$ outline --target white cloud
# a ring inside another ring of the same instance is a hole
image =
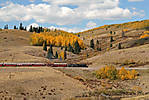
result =
[[[28,21],[32,19],[39,23],[47,23],[61,25],[76,24],[86,19],[90,20],[94,19],[101,20],[116,20],[127,19],[131,18],[134,14],[129,9],[125,8],[120,8],[119,5],[120,0],[42,0],[45,2],[49,2],[49,4],[45,3],[35,5],[35,4],[26,5],[26,6],[18,4],[11,3],[6,5],[1,8],[0,9],[0,20],[3,21],[7,22],[8,21],[15,21],[13,20],[22,21]],[[78,7],[76,8],[73,9],[65,6],[59,6],[61,5],[74,5]]]
[[[86,26],[88,28],[92,28],[96,27],[97,24],[91,21],[89,21]]]
[[[37,28],[40,26],[36,23],[33,23],[27,26],[27,31],[29,31],[30,27],[31,26]]]
[[[127,0],[130,2],[138,2],[143,1],[145,0]]]
[[[35,0],[28,0],[31,2],[35,2]]]
[[[76,27],[73,28],[61,27],[50,26],[49,29],[54,29],[52,30],[56,29],[63,30],[69,32],[78,33],[76,32],[81,32],[89,29],[87,28],[83,29]]]
[[[136,10],[135,6],[134,8],[133,6],[132,10]]]
[[[141,11],[135,11],[133,12],[133,16],[136,17],[140,16],[142,19],[145,15],[145,11],[143,10],[139,10]]]

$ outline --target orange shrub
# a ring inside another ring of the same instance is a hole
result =
[[[145,34],[149,33],[149,31],[144,31],[144,35]]]
[[[145,35],[141,35],[140,38],[144,38],[149,37],[149,34],[143,34]]]
[[[123,29],[123,32],[128,32],[128,29]]]
[[[139,73],[135,70],[130,70],[132,71],[127,70],[123,67],[119,70],[115,69],[117,68],[113,66],[107,66],[105,67],[104,67],[96,71],[95,74],[97,78],[102,79],[108,78],[109,79],[117,79],[126,80],[131,79],[129,80],[133,79],[136,79],[138,74]]]

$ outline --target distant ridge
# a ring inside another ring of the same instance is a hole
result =
[[[109,28],[119,28],[128,29],[126,28],[133,29],[147,29],[148,31],[149,27],[149,20],[141,20],[143,21],[138,21],[128,22],[120,24],[117,24],[105,25],[91,29],[81,32],[76,33],[76,34],[80,34],[93,31],[106,28],[108,29]]]

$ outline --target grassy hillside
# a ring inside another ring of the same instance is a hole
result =
[[[107,30],[112,28],[116,28],[129,29],[139,29],[137,30],[142,29],[149,29],[149,20],[144,20],[140,21],[128,22],[126,23],[118,24],[106,25],[95,28],[82,32],[77,33],[77,34],[81,34],[94,31],[102,29],[106,29]]]
[[[1,36],[0,42],[0,46],[29,46],[29,38],[32,33],[26,31],[14,30],[10,30],[12,29],[8,30],[1,30],[0,33],[0,38]]]

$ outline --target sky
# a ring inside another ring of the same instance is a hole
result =
[[[28,26],[32,24],[37,25],[44,27],[61,29],[70,32],[78,32],[90,29],[104,25],[111,24],[115,24],[127,22],[132,21],[142,20],[149,19],[149,13],[148,8],[149,0],[0,0],[0,28],[4,28],[4,25],[8,24],[11,29],[15,25],[19,26],[18,25],[22,22],[24,26]]]

